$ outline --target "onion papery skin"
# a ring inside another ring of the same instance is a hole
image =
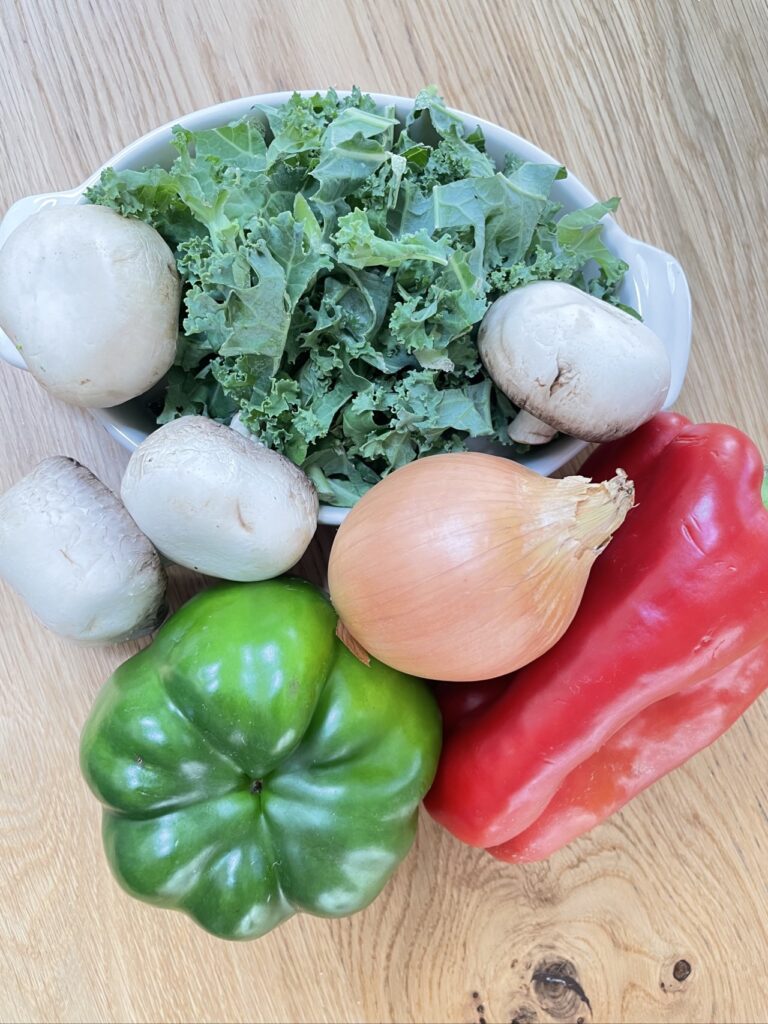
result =
[[[634,488],[621,471],[609,482],[594,484],[579,475],[559,480],[543,477],[507,459],[475,452],[435,455],[406,465],[381,481],[360,500],[339,528],[329,559],[330,597],[348,633],[369,653],[395,669],[425,678],[464,682],[487,679],[514,671],[543,654],[562,636],[577,611],[592,564],[632,506]]]

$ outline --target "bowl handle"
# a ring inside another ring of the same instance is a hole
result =
[[[61,205],[70,205],[78,202],[82,194],[80,188],[69,191],[28,196],[19,200],[8,209],[0,224],[0,248],[14,229],[31,215],[43,209]],[[20,353],[12,341],[4,332],[0,329],[0,358],[11,365],[26,370],[26,365]]]
[[[648,306],[650,294],[667,299],[664,303],[659,301],[645,312],[645,322],[662,340],[670,353],[674,353],[670,386],[664,405],[665,410],[670,408],[678,398],[683,385],[690,353],[692,328],[692,314],[690,290],[684,271],[677,259],[667,252],[635,238],[628,238],[624,247],[624,257],[632,268],[636,293],[630,296],[630,303],[641,309]]]

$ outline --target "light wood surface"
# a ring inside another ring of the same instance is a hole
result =
[[[8,588],[0,584],[0,1019],[7,1021],[360,1021],[541,1022],[760,1021],[768,1018],[768,768],[768,700],[761,701],[719,742],[590,835],[541,865],[513,868],[457,843],[424,816],[416,847],[384,895],[366,912],[340,923],[299,917],[257,943],[238,945],[213,940],[183,917],[132,902],[113,883],[101,851],[98,808],[78,774],[78,733],[102,679],[135,648],[78,649],[43,632]],[[768,371],[765,233],[768,195],[768,7],[763,0],[688,0],[642,4],[624,0],[451,0],[362,3],[357,0],[165,0],[3,0],[0,11],[1,207],[22,195],[72,186],[126,143],[176,115],[238,95],[295,87],[360,84],[363,88],[410,94],[434,80],[453,104],[508,126],[557,155],[599,195],[623,195],[620,220],[629,231],[678,255],[689,275],[695,311],[694,352],[679,409],[695,418],[731,421],[749,432],[768,454],[765,389]],[[127,457],[88,415],[50,401],[25,374],[0,364],[0,488],[5,488],[50,453],[73,455],[115,486]],[[565,986],[532,982],[537,969],[565,961],[589,1001]],[[190,575],[175,575],[172,596],[176,606],[199,585]],[[692,968],[686,980],[675,980],[674,966],[684,959]]]

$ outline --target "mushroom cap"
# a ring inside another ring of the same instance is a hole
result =
[[[44,460],[28,475],[0,496],[0,574],[22,597],[45,626],[60,635],[89,643],[119,642],[149,631],[162,619],[166,581],[158,553],[136,525],[117,497],[86,468],[70,458],[59,456]]]
[[[121,496],[132,516],[162,554],[175,563],[218,578],[239,581],[255,581],[274,577],[290,569],[302,556],[317,529],[318,494],[306,475],[287,458],[222,424],[201,416],[186,416],[166,424],[149,436],[133,453],[122,481]]]
[[[0,250],[0,325],[19,349],[33,377],[60,400],[84,407],[109,407],[139,396],[160,380],[172,364],[176,348],[181,285],[171,250],[153,226],[95,204],[47,208],[28,218],[13,231]]]
[[[652,417],[663,405],[670,386],[670,361],[664,345],[654,332],[629,314],[564,282],[536,282],[512,291],[495,301],[487,312],[479,331],[478,348],[483,362],[495,383],[515,405],[562,432],[589,441],[606,441],[627,434]]]

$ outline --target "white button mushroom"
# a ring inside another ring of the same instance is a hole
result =
[[[559,431],[587,441],[607,441],[628,434],[661,410],[670,386],[670,361],[663,343],[647,326],[625,312],[564,282],[536,282],[512,291],[495,301],[486,314],[478,335],[479,352],[486,369],[499,388],[521,411],[507,429],[513,441],[531,444],[546,443]]]
[[[189,416],[165,424],[147,438],[133,453],[122,482],[121,498],[140,527],[169,560],[211,576],[236,581],[253,581],[271,578],[288,570],[300,559],[316,531],[319,497],[307,476],[287,458],[225,426],[204,417]]]
[[[0,574],[24,599],[43,624],[58,634],[87,643],[119,642],[149,632],[162,620],[166,579],[158,553],[136,525],[117,497],[84,466],[66,457],[54,457],[45,460],[0,497]]]
[[[19,224],[0,250],[0,326],[17,346],[34,378],[57,398],[71,404],[88,407],[110,407],[148,391],[167,372],[175,357],[181,286],[172,251],[151,224],[123,217],[108,208],[95,205],[74,205],[45,209]]]

